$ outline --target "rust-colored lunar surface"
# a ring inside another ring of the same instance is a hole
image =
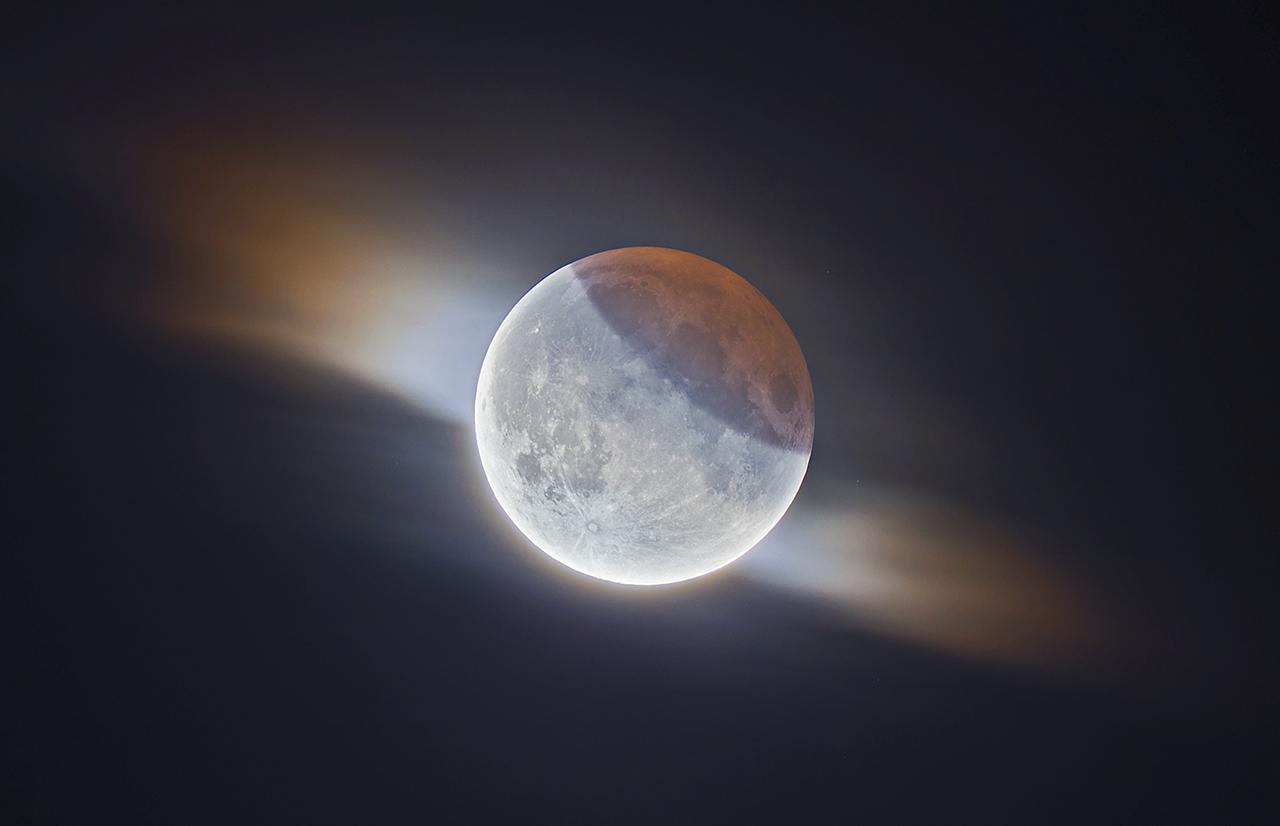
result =
[[[575,570],[612,582],[652,585],[688,580],[725,566],[754,546],[782,517],[800,487],[811,452],[814,423],[812,386],[800,347],[779,312],[743,278],[706,258],[670,249],[637,247],[614,250],[586,257],[547,276],[515,306],[495,334],[481,370],[476,401],[477,440],[485,474],[501,506],[516,525],[542,551]]]

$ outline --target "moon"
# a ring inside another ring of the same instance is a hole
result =
[[[525,536],[550,557],[579,572],[620,584],[657,585],[695,578],[725,566],[751,549],[777,524],[798,492],[809,462],[814,432],[813,391],[804,357],[790,328],[772,304],[743,278],[707,258],[668,248],[632,247],[597,253],[560,268],[539,282],[512,309],[495,334],[480,371],[475,406],[476,437],[484,473],[502,509]]]

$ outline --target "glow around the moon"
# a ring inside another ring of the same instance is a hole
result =
[[[617,583],[655,585],[698,577],[730,563],[759,542],[781,518],[797,493],[807,467],[813,439],[813,390],[799,345],[777,310],[745,280],[716,263],[689,253],[657,248],[627,248],[588,256],[542,279],[511,311],[493,338],[480,373],[475,409],[478,446],[486,477],[504,511],[537,548],[577,571]]]

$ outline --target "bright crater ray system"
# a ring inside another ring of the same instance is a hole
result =
[[[800,347],[779,312],[743,278],[708,259],[676,250],[642,247],[613,250],[583,258],[548,275],[517,303],[497,331],[481,369],[475,407],[478,446],[486,477],[505,513],[540,550],[569,567],[602,580],[653,586],[698,577],[732,562],[760,541],[784,514],[800,487],[810,456],[814,427],[812,386]]]

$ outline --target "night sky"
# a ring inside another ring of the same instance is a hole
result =
[[[1014,4],[997,13],[900,6],[839,16],[640,10],[626,16],[368,14],[108,10],[33,16],[6,26],[3,176],[9,209],[4,306],[15,331],[4,455],[10,528],[0,559],[0,822],[73,824],[432,823],[1274,822],[1280,763],[1275,639],[1267,630],[1278,570],[1272,510],[1275,305],[1262,297],[1277,271],[1280,25],[1264,4],[1174,12],[1157,3],[1117,10]],[[542,276],[587,254],[635,244],[685,249],[727,265],[761,290],[791,324],[813,375],[817,425],[810,470],[791,511],[762,545],[726,570],[679,586],[627,589],[580,577],[539,554],[505,519],[482,479],[470,417],[480,359],[505,312]]]

